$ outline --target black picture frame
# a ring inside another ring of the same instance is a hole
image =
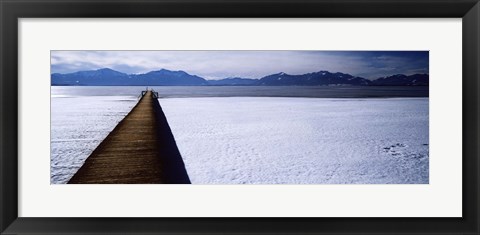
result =
[[[0,120],[0,155],[1,181],[0,230],[2,234],[68,234],[73,233],[108,234],[193,234],[197,233],[208,234],[213,233],[234,234],[280,234],[363,234],[368,233],[391,234],[480,234],[478,197],[479,193],[479,127],[480,7],[478,0],[283,0],[145,0],[140,1],[130,0],[109,1],[77,0],[0,0],[1,25],[0,30],[1,39]],[[463,56],[463,83],[462,87],[463,109],[463,154],[463,193],[463,218],[32,218],[18,217],[18,92],[18,28],[17,19],[22,18],[49,18],[53,17],[79,18],[131,17],[280,17],[321,17],[350,18],[354,17],[419,18],[462,18]]]

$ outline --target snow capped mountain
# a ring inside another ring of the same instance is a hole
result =
[[[259,81],[259,85],[285,86],[292,85],[307,86],[330,85],[360,85],[358,86],[370,85],[371,81],[364,78],[359,77],[355,77],[349,74],[339,73],[331,73],[327,71],[318,71],[320,72],[309,73],[301,75],[292,75],[284,73],[273,74],[262,78]]]
[[[332,73],[328,71],[321,71],[297,75],[292,75],[282,72],[266,76],[260,79],[255,79],[235,77],[227,78],[219,80],[207,80],[196,75],[192,75],[182,70],[174,71],[162,69],[142,74],[126,74],[107,68],[97,70],[81,71],[65,74],[55,73],[51,74],[51,85],[74,85],[97,86],[121,86],[125,85],[132,86],[138,85],[157,86],[202,86],[206,85],[237,86],[246,86],[250,85],[263,86],[336,86],[340,85],[361,86],[429,86],[429,74],[416,74],[407,76],[402,74],[379,78],[373,81],[363,78],[339,72]]]
[[[397,74],[392,76],[384,77],[374,80],[372,85],[383,86],[428,86],[429,84],[429,75],[427,74],[419,74],[409,75],[409,76],[401,74]]]

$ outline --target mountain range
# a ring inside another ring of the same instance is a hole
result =
[[[257,85],[257,84],[259,80],[258,79],[244,78],[236,77],[232,77],[234,78],[228,78],[217,80],[207,80],[209,84],[209,85],[224,86],[230,85],[231,86],[240,86]]]
[[[91,86],[114,85],[120,86],[125,85],[133,86],[138,85],[150,85],[154,86],[169,85],[182,85],[187,86],[204,85],[208,85],[208,82],[204,79],[195,75],[191,75],[183,71],[172,71],[164,69],[153,71],[143,74],[126,74],[107,68],[87,71],[82,71],[65,74],[55,73],[51,74],[51,85],[78,85]]]
[[[207,80],[201,77],[189,74],[184,71],[174,71],[163,69],[142,74],[129,74],[123,73],[107,68],[102,69],[76,72],[64,74],[56,73],[51,74],[51,86],[73,86],[77,85],[82,86],[107,86],[111,85],[124,86],[146,85],[151,86],[247,86],[255,85],[256,86],[321,86],[340,85],[363,86],[429,86],[429,74],[419,74],[409,75],[399,74],[371,80],[339,72],[333,73],[326,71],[322,71],[298,75],[290,75],[283,72],[266,76],[259,79],[244,78],[236,77],[217,80]]]

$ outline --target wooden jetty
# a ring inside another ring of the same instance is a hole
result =
[[[131,111],[98,146],[87,159],[84,164],[70,180],[68,183],[85,184],[146,184],[177,183],[190,183],[186,170],[165,116],[158,102],[158,93],[149,90],[142,92],[140,99],[136,105]]]

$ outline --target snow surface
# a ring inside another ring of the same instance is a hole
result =
[[[136,97],[130,96],[80,96],[52,95],[51,104],[51,183],[56,184],[67,183],[68,181],[83,164],[85,160],[98,145],[128,113],[137,101]]]
[[[230,97],[228,98],[177,98],[159,99],[185,163],[191,181],[195,184],[424,184],[429,183],[429,159],[428,98],[360,99],[288,98],[254,97]]]

